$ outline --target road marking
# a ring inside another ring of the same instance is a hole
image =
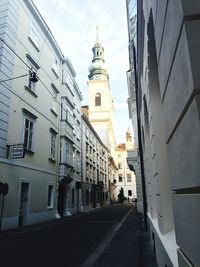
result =
[[[98,259],[108,246],[123,224],[131,212],[133,208],[134,207],[132,207],[121,220],[120,222],[115,224],[111,229],[109,234],[108,235],[94,251],[84,262],[81,266],[82,267],[88,267],[93,266],[93,265]]]

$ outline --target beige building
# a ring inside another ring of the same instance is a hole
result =
[[[136,199],[137,198],[136,187],[136,183],[135,176],[134,172],[130,170],[127,161],[127,155],[129,150],[133,150],[134,148],[134,144],[133,144],[131,132],[127,129],[126,136],[126,143],[122,143],[117,146],[116,151],[116,156],[115,161],[117,165],[118,170],[117,173],[116,188],[116,193],[117,197],[119,193],[121,189],[123,189],[124,197],[128,200],[132,201]]]
[[[111,153],[111,155],[114,155],[116,142],[115,141],[115,136],[113,124],[113,116],[114,110],[113,103],[112,94],[109,83],[109,78],[108,69],[104,57],[104,48],[99,40],[99,28],[97,25],[96,41],[92,49],[93,53],[93,58],[92,63],[89,68],[88,82],[89,102],[89,120],[95,130],[98,134],[105,145],[107,146]]]
[[[88,211],[92,209],[101,207],[110,203],[109,173],[109,158],[110,153],[108,149],[102,141],[92,126],[88,119],[87,114],[87,109],[84,105],[83,111],[81,127],[82,127],[82,142],[81,140],[82,148],[82,180],[81,178],[82,186],[82,211]]]
[[[88,116],[91,124],[94,128],[98,135],[109,151],[109,171],[108,169],[109,177],[108,181],[109,191],[109,201],[117,201],[117,189],[116,185],[117,177],[117,167],[115,161],[115,153],[116,145],[114,128],[113,121],[114,108],[111,89],[109,83],[109,79],[108,68],[105,62],[104,55],[104,48],[100,42],[99,33],[99,28],[97,25],[96,30],[96,40],[94,45],[92,49],[93,55],[92,63],[89,68],[88,82],[89,102]]]

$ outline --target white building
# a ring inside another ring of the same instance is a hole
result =
[[[128,37],[129,61],[129,68],[130,68],[127,72],[128,96],[128,104],[129,118],[131,119],[133,128],[134,136],[134,150],[129,150],[127,156],[127,160],[130,169],[134,170],[136,178],[137,198],[137,210],[138,212],[146,214],[145,188],[142,182],[141,170],[140,153],[139,155],[140,138],[138,141],[138,120],[137,115],[136,92],[136,86],[137,82],[136,69],[136,63],[134,59],[136,54],[137,34],[137,0],[127,0],[126,3],[127,7]],[[144,198],[142,197],[144,193]]]
[[[127,162],[127,154],[129,150],[133,150],[134,149],[134,145],[132,141],[132,136],[129,130],[126,133],[126,143],[122,143],[117,146],[116,151],[116,156],[115,160],[118,169],[117,174],[116,189],[117,193],[116,191],[117,197],[119,194],[121,189],[123,190],[124,196],[127,200],[132,201],[137,199],[136,185],[136,181],[134,172],[130,170],[130,169]]]
[[[200,54],[199,50],[200,44],[199,32],[200,20],[200,1],[146,1],[138,0],[138,4],[137,61],[137,79],[138,83],[136,87],[140,138],[142,143],[141,152],[143,160],[147,202],[147,213],[149,232],[159,267],[164,266],[173,267],[200,266],[200,256],[199,252],[200,242],[200,229],[199,225],[200,217],[199,199],[200,187],[200,166],[199,162],[200,154],[200,109],[199,92],[200,78],[199,74],[200,64],[199,58]]]
[[[0,2],[1,22],[0,20],[1,30],[0,41],[1,45],[0,82],[0,182],[9,186],[9,190],[7,195],[5,195],[2,223],[2,229],[6,229],[53,219],[57,211],[57,189],[59,178],[59,162],[60,140],[59,142],[61,100],[60,96],[61,88],[63,90],[62,77],[66,67],[73,70],[68,60],[65,59],[48,27],[31,0],[23,1],[19,1],[5,0]],[[15,154],[12,153],[14,144],[24,145],[25,150],[25,154],[24,158],[17,159]],[[80,144],[74,142],[75,146],[75,150],[80,152]],[[80,114],[73,112],[73,117],[75,113],[76,121],[80,121]],[[73,96],[78,96],[76,101],[80,102],[80,95],[77,91]],[[78,180],[78,171],[74,176],[74,180]],[[0,196],[0,207],[3,199],[2,193]],[[68,96],[66,91],[63,93]]]
[[[81,107],[84,113],[82,116],[82,151],[82,211],[88,211],[94,208],[97,208],[110,203],[110,194],[109,171],[109,163],[110,153],[108,149],[104,144],[92,126],[88,119],[88,110],[87,106]]]
[[[63,216],[67,216],[80,211],[81,203],[81,135],[81,104],[82,96],[76,83],[75,78],[76,74],[68,58],[64,58],[62,62],[62,70],[61,101],[61,110],[60,133],[60,164],[59,179],[58,202],[58,211],[61,217]]]

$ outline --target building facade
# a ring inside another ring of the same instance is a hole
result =
[[[101,140],[89,121],[86,113],[83,113],[81,126],[82,126],[82,179],[82,211],[87,211],[91,210],[95,208],[101,207],[110,203],[110,194],[109,171],[109,163],[110,153],[108,149]],[[84,112],[88,109],[84,106]]]
[[[116,149],[116,156],[115,161],[118,169],[117,172],[116,189],[117,193],[116,191],[117,197],[120,193],[120,190],[123,190],[124,197],[125,197],[127,201],[134,201],[137,199],[136,184],[136,178],[134,173],[129,167],[127,161],[127,152],[134,149],[134,145],[132,141],[132,136],[129,130],[127,130],[126,135],[126,143],[122,143],[117,146]]]
[[[147,201],[148,209],[147,213],[150,235],[159,266],[185,266],[200,266],[199,248],[200,244],[200,233],[199,222],[200,218],[199,207],[199,188],[200,182],[199,177],[200,169],[199,164],[200,152],[200,126],[199,119],[200,115],[199,88],[200,79],[198,73],[200,66],[199,59],[199,51],[200,39],[198,33],[200,22],[199,18],[200,8],[199,1],[170,1],[138,1],[137,61],[137,73],[138,77],[137,92],[137,104],[142,146]]]
[[[99,28],[97,25],[96,41],[92,49],[93,53],[93,58],[92,63],[89,68],[89,73],[88,77],[89,79],[87,83],[88,84],[89,102],[89,120],[92,125],[102,140],[105,145],[107,146],[111,153],[113,156],[115,152],[115,146],[116,146],[114,129],[113,122],[113,116],[114,110],[113,103],[112,94],[109,83],[109,78],[108,69],[104,57],[104,48],[100,42],[99,37]]]
[[[139,150],[140,142],[139,144],[140,138],[138,141],[138,119],[137,114],[136,91],[137,78],[136,71],[136,60],[135,60],[137,45],[137,0],[126,0],[127,11],[127,15],[128,35],[129,65],[129,69],[127,72],[128,97],[127,103],[128,103],[129,118],[131,119],[133,128],[134,136],[134,150],[129,150],[127,153],[127,160],[130,170],[134,170],[136,177],[137,199],[137,211],[141,213],[146,212],[146,208],[143,196],[144,192],[144,187],[142,181],[141,170],[141,166]]]
[[[1,49],[0,76],[0,177],[1,186],[7,186],[8,192],[0,195],[0,206],[4,201],[1,223],[1,228],[6,229],[53,219],[57,211],[57,189],[60,178],[59,173],[60,139],[61,90],[62,88],[62,96],[67,94],[66,90],[63,94],[63,88],[62,77],[66,67],[70,70],[69,61],[66,61],[52,34],[32,1],[18,1],[7,0],[0,1],[1,23],[0,41]],[[80,144],[74,142],[75,150],[80,152]],[[80,122],[80,115],[76,114],[75,117]],[[78,180],[78,172],[76,172],[76,176],[74,180]],[[80,94],[77,92],[78,100],[80,102]]]
[[[59,177],[58,200],[58,212],[61,217],[66,216],[70,216],[71,214],[79,212],[81,207],[81,104],[82,96],[76,83],[75,78],[76,74],[68,58],[64,58],[62,62],[62,73],[61,96],[61,110],[60,133],[60,160]]]

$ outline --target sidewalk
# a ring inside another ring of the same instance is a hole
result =
[[[113,229],[113,238],[111,237],[108,244],[104,243],[104,248],[100,247],[84,262],[83,267],[91,266],[96,267],[157,267],[148,236],[148,235],[145,231],[144,226],[141,215],[136,212],[136,208],[132,208],[125,219],[118,228],[120,229]],[[103,249],[103,253],[101,253]]]

